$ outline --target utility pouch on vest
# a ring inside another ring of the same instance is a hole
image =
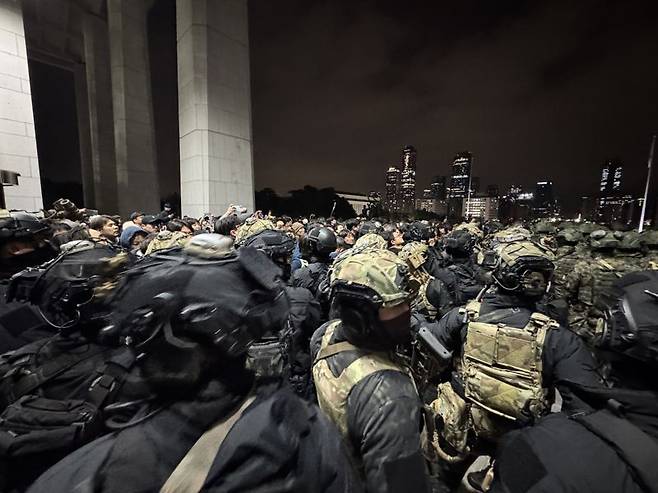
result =
[[[542,352],[547,330],[557,324],[542,314],[534,313],[527,326],[521,329],[475,320],[469,322],[467,336],[462,359],[465,398],[475,404],[497,415],[513,420],[529,421],[544,414],[548,410],[547,392],[542,385]]]

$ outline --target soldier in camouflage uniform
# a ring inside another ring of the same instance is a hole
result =
[[[446,285],[441,281],[430,275],[425,268],[428,261],[428,245],[418,242],[412,242],[406,244],[398,254],[399,257],[406,262],[410,270],[411,277],[419,283],[418,295],[411,305],[412,311],[417,312],[429,321],[434,321],[438,319],[452,307],[452,298],[448,292]]]
[[[599,229],[589,234],[589,242],[592,253],[590,258],[583,259],[576,263],[567,278],[566,285],[568,300],[570,304],[569,315],[569,328],[582,337],[588,342],[592,340],[596,334],[598,320],[602,315],[598,307],[601,297],[607,293],[615,280],[630,272],[642,270],[645,262],[642,252],[642,244],[636,233],[632,232],[627,233],[607,231],[603,229]]]
[[[259,233],[265,230],[277,230],[273,222],[267,219],[260,219],[256,217],[250,217],[237,229],[235,237],[235,244],[239,247],[246,239]]]
[[[647,249],[645,260],[645,269],[650,270],[658,270],[658,230],[648,230],[642,233],[642,240]]]
[[[393,253],[386,250],[371,250],[345,258],[335,269],[331,293],[333,313],[337,318],[321,326],[314,334],[311,343],[313,359],[313,374],[319,405],[340,430],[365,478],[367,492],[429,491],[428,480],[421,442],[422,404],[408,370],[393,352],[396,347],[410,341],[410,303],[415,297],[407,265]]]
[[[430,405],[439,422],[433,442],[442,461],[443,480],[448,487],[455,488],[476,456],[485,453],[490,454],[501,436],[509,430],[531,424],[538,418],[549,412],[555,387],[563,397],[563,409],[578,409],[578,402],[569,386],[569,381],[594,386],[600,384],[594,361],[578,337],[538,310],[537,303],[545,294],[553,273],[552,255],[533,242],[523,241],[500,245],[498,252],[498,264],[493,273],[495,284],[480,298],[451,311],[440,320],[434,332],[438,340],[454,354],[455,362],[450,380],[438,385],[438,398]]]
[[[555,253],[555,270],[553,280],[553,291],[550,298],[557,299],[567,299],[568,293],[566,286],[567,277],[573,270],[577,262],[584,259],[588,253],[582,245],[583,235],[576,228],[566,228],[556,233],[556,239],[558,247]]]
[[[190,240],[191,236],[180,231],[173,231],[165,230],[159,232],[153,240],[149,243],[146,251],[146,255],[149,255],[157,251],[184,246]]]

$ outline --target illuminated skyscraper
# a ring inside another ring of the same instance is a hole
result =
[[[401,203],[401,211],[407,214],[413,213],[415,209],[416,195],[416,149],[412,146],[408,145],[403,149],[400,187]]]
[[[471,171],[472,155],[468,152],[463,152],[456,155],[453,161],[452,168],[452,174],[450,178],[450,184],[447,190],[447,196],[449,199],[454,198],[463,198],[467,197],[468,193],[469,184],[471,176]]]
[[[617,160],[608,160],[604,165],[602,169],[600,184],[600,192],[601,196],[612,195],[619,193],[621,189],[621,184],[623,172],[623,166],[621,162]]]
[[[400,184],[401,174],[400,169],[394,166],[388,168],[386,175],[385,194],[385,200],[387,209],[391,212],[400,212]]]

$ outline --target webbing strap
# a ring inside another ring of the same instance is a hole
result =
[[[658,443],[648,435],[629,421],[618,417],[607,410],[603,409],[587,415],[573,416],[572,418],[615,448],[618,454],[636,473],[637,479],[641,481],[643,489],[652,493],[658,493],[658,469],[656,465],[656,457],[658,457]]]
[[[233,427],[257,396],[253,395],[245,399],[241,406],[232,414],[204,433],[191,448],[175,469],[161,488],[159,493],[198,493],[203,486],[223,442]]]
[[[353,350],[359,350],[359,348],[346,341],[338,342],[339,343],[332,344],[321,349],[317,356],[316,361],[322,360],[341,352]]]

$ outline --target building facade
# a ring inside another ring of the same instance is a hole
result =
[[[400,186],[401,204],[401,212],[408,214],[413,214],[416,202],[416,161],[417,153],[415,148],[409,145],[403,148]]]
[[[73,190],[77,205],[125,216],[133,210],[158,211],[163,201],[178,197],[183,214],[199,217],[208,212],[222,213],[231,202],[254,210],[248,22],[246,0],[226,1],[202,0],[0,0],[0,149],[0,169],[19,173],[18,185],[6,190],[7,208],[34,210],[46,207],[64,190]],[[59,114],[52,111],[55,103],[62,103]]]
[[[400,211],[401,204],[400,189],[401,176],[400,169],[395,166],[390,166],[386,172],[385,193],[385,204],[389,212],[396,213]]]
[[[498,220],[498,212],[499,202],[497,197],[481,196],[473,196],[468,200],[464,200],[463,205],[462,216],[467,219],[477,218],[483,221],[494,220]]]

